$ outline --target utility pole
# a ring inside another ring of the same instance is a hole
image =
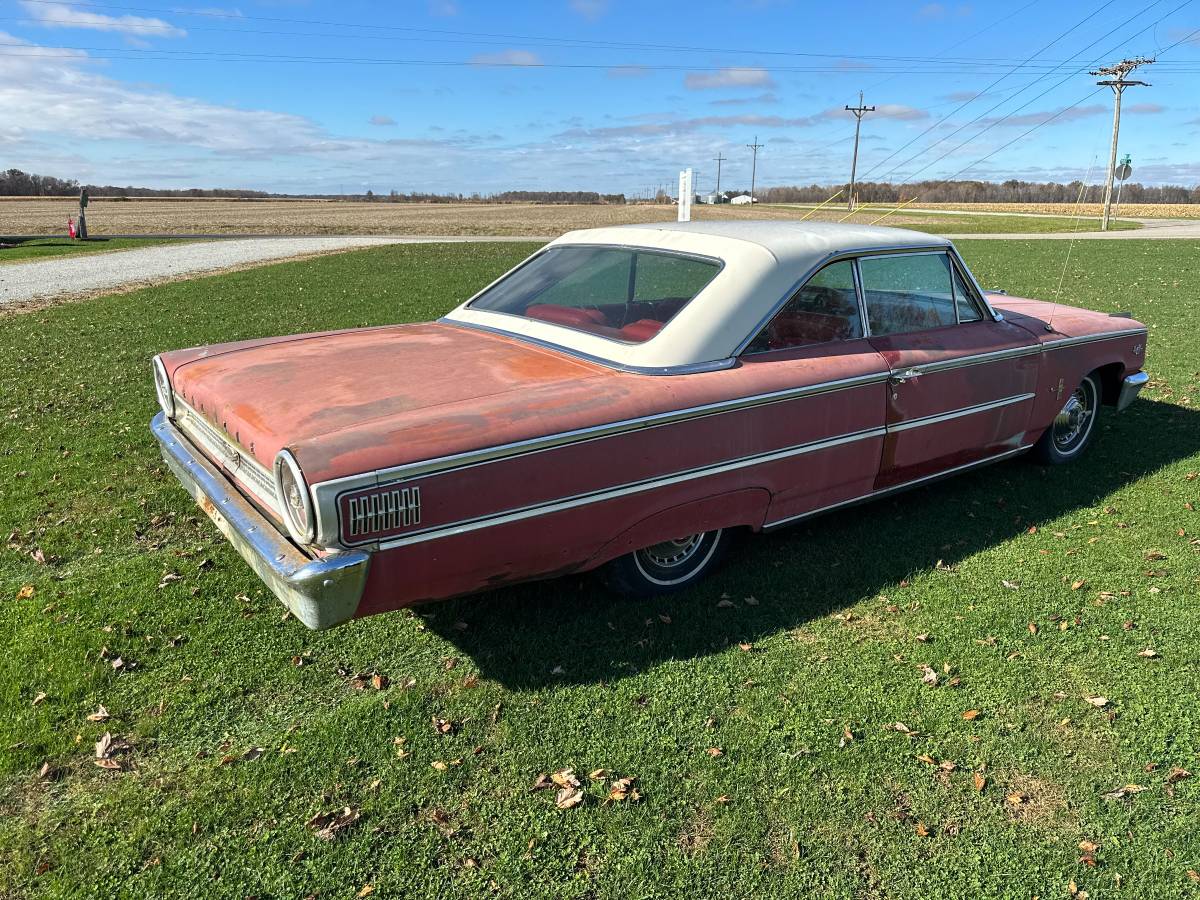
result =
[[[860,91],[859,105],[855,107],[846,106],[845,110],[853,113],[856,119],[856,129],[855,133],[851,176],[847,202],[847,209],[851,211],[854,209],[854,204],[857,158],[862,117],[868,112],[876,111],[876,106],[867,107],[863,105],[863,92]]]
[[[727,159],[719,152],[719,155],[713,161],[717,162],[717,166],[716,187],[714,193],[718,198],[719,203],[720,189],[721,163]]]
[[[757,137],[755,134],[754,143],[745,146],[752,151],[752,181],[750,197],[752,206],[755,201],[755,197],[756,160],[758,150],[766,145],[757,143]]]
[[[1154,62],[1154,58],[1137,57],[1130,59],[1126,59],[1115,65],[1101,68],[1089,73],[1094,76],[1102,76],[1102,80],[1098,81],[1098,85],[1111,87],[1114,95],[1114,106],[1112,139],[1104,200],[1102,223],[1102,232],[1109,229],[1113,184],[1116,166],[1122,94],[1125,88],[1131,86],[1150,86],[1147,82],[1126,79],[1128,75],[1139,67]]]

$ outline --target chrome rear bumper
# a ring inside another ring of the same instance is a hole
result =
[[[1121,411],[1129,406],[1149,380],[1149,375],[1144,372],[1137,372],[1127,376],[1123,380],[1116,404],[1116,411]]]
[[[348,621],[355,613],[364,589],[370,560],[370,553],[354,551],[313,559],[303,553],[232,486],[222,473],[200,453],[182,432],[160,412],[152,420],[151,429],[159,444],[164,459],[180,481],[249,565],[297,618],[312,630],[323,630]]]

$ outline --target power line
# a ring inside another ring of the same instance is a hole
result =
[[[1020,106],[987,125],[971,138],[911,174],[905,181],[909,180],[944,158],[1005,121],[1070,80],[1076,74],[1072,72],[1056,83]],[[1039,78],[1023,88],[1011,97],[996,104],[970,121],[961,125],[896,166],[884,175],[884,179],[888,179],[899,170],[968,127],[976,123],[1042,79]],[[1074,56],[1079,56],[1101,41],[1118,31],[1161,0],[1153,2],[1094,41]],[[1194,0],[1185,0],[1183,2],[1151,24],[1128,38],[1123,39],[1122,43],[1136,37],[1190,3]],[[1104,55],[1110,54],[1114,50],[1109,50]]]
[[[978,95],[966,100],[958,107],[935,122],[902,146],[874,165],[867,173],[868,177],[894,157],[918,141],[973,102],[978,99]],[[1112,5],[1115,0],[1108,0],[1108,2],[1077,22],[1024,60],[1022,65],[1029,63],[1043,52],[1063,38],[1084,24],[1108,6]],[[1006,72],[987,86],[982,93],[989,91],[1014,74],[1015,68]],[[1154,0],[1153,6],[1162,0]]]
[[[432,35],[483,38],[492,43],[496,38],[508,41],[540,42],[547,46],[571,48],[582,46],[610,49],[648,50],[696,53],[725,53],[764,56],[786,56],[838,60],[918,63],[924,65],[984,66],[1005,63],[1004,59],[970,56],[966,57],[926,56],[870,55],[841,53],[820,53],[807,51],[717,47],[612,41],[492,32],[481,32],[368,23],[343,22],[327,20],[250,15],[208,9],[204,10],[136,6],[64,0],[22,0],[26,3],[101,10],[212,18],[231,21],[266,22]],[[205,26],[188,26],[200,30],[218,30],[222,32],[287,36],[379,38],[379,35],[313,33],[237,28],[218,29]],[[177,30],[176,26],[166,23],[122,23],[122,28],[138,30]],[[730,65],[710,68],[742,68],[746,66]],[[445,41],[459,43],[482,43],[474,41]],[[111,48],[115,50],[133,50],[138,48]],[[654,68],[632,64],[636,68]],[[423,37],[427,42],[435,39]]]
[[[727,159],[719,152],[718,157],[713,159],[717,164],[716,187],[714,193],[719,197],[720,193],[721,163]]]

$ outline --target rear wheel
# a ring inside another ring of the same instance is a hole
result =
[[[651,596],[679,591],[699,581],[713,569],[724,551],[729,536],[724,529],[689,535],[650,546],[613,560],[603,569],[602,576],[607,585],[616,592],[631,596]]]
[[[1096,374],[1092,373],[1085,377],[1081,383],[1069,396],[1052,423],[1034,447],[1033,454],[1039,461],[1048,464],[1062,464],[1072,461],[1082,454],[1092,439],[1101,398],[1099,381]]]

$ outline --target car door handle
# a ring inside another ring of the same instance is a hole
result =
[[[904,384],[908,381],[916,378],[920,376],[921,372],[913,367],[902,372],[892,372],[889,377],[889,382],[894,385]]]

